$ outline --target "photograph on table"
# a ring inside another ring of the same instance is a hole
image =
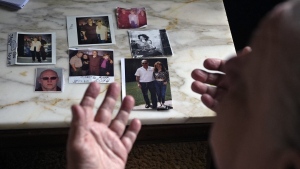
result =
[[[115,37],[113,25],[112,16],[110,15],[93,15],[91,16],[67,16],[67,23],[68,39],[69,47],[83,46],[102,45],[108,45],[115,44]]]
[[[18,32],[14,32],[16,33],[9,34],[8,41],[8,65],[39,65],[56,64],[56,38],[55,33],[34,33]]]
[[[35,88],[35,91],[40,92],[62,92],[63,86],[63,69],[61,68],[36,68]]]
[[[101,83],[110,83],[114,82],[114,54],[113,50],[109,49],[96,49],[88,48],[84,49],[70,48],[69,51],[69,83],[88,83],[96,81],[96,82]]]
[[[143,8],[125,8],[117,7],[116,11],[117,25],[119,29],[130,29],[139,28],[143,28],[147,26],[147,19],[146,10],[143,6]]]
[[[135,105],[133,109],[138,110],[165,110],[172,109],[172,100],[169,74],[167,58],[141,58],[137,59],[127,58],[122,58],[121,61],[122,85],[122,95],[123,99],[127,94],[133,96],[135,100]]]
[[[132,31],[130,30],[128,31],[129,41],[131,49],[131,53],[133,58],[150,57],[161,57],[170,56],[173,54],[172,51],[167,34],[166,30],[164,29],[160,29],[162,30],[152,30],[136,31],[138,30]]]

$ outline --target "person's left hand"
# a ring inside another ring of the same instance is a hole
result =
[[[204,67],[209,70],[218,71],[223,72],[221,73],[210,73],[206,71],[198,69],[193,70],[192,73],[192,78],[196,80],[193,82],[191,87],[193,91],[202,95],[201,98],[202,102],[209,108],[214,111],[216,111],[218,107],[219,103],[222,99],[223,95],[228,92],[227,91],[229,87],[226,81],[226,75],[224,74],[226,62],[225,60],[216,59],[212,58],[209,58],[204,61]],[[251,53],[252,49],[248,46],[246,46],[242,51],[238,52],[237,53],[236,57],[243,57]]]
[[[126,124],[128,120],[129,114],[134,105],[134,99],[130,96],[126,96],[123,101],[119,112],[113,120],[111,118],[113,110],[120,92],[120,86],[114,82],[109,86],[105,97],[95,116],[94,115],[93,111],[95,100],[100,91],[100,85],[94,82],[89,85],[80,104],[81,105],[72,105],[72,111],[73,117],[71,123],[67,147],[67,169],[91,169],[106,168],[110,169],[125,168],[128,155],[141,128],[141,122],[134,118],[129,126],[125,131]]]

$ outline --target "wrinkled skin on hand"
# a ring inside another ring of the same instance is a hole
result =
[[[228,88],[227,80],[225,75],[224,72],[226,61],[224,60],[209,58],[204,61],[204,67],[209,70],[215,71],[219,71],[221,73],[210,73],[206,71],[200,69],[196,69],[192,71],[192,77],[195,81],[193,82],[191,87],[193,91],[202,95],[201,98],[202,102],[209,108],[214,111],[216,111],[218,107],[219,102],[222,100],[223,95],[227,92]],[[241,57],[250,53],[251,52],[251,48],[249,47],[245,47],[242,51],[237,53],[237,57]]]
[[[118,113],[113,120],[111,116],[120,92],[120,86],[113,82],[108,88],[106,95],[101,105],[94,116],[93,110],[95,102],[100,90],[100,85],[94,82],[90,84],[85,93],[80,104],[72,106],[72,115],[73,115],[70,128],[67,149],[67,169],[94,169],[105,168],[110,169],[125,168],[127,157],[141,128],[141,122],[134,118],[126,130],[126,126],[128,121],[129,114],[134,105],[134,99],[130,96],[125,97]]]

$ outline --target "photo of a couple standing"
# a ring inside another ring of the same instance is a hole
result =
[[[165,58],[159,59],[124,59],[122,63],[122,71],[124,71],[125,78],[123,82],[126,86],[125,87],[126,93],[123,93],[123,96],[128,95],[132,95],[135,99],[135,105],[134,109],[144,109],[163,110],[172,109],[172,101],[169,75],[167,59]]]

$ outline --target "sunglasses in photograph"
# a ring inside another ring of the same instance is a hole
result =
[[[44,77],[40,79],[45,80],[50,80],[48,79],[52,80],[56,80],[58,78],[56,77]]]

